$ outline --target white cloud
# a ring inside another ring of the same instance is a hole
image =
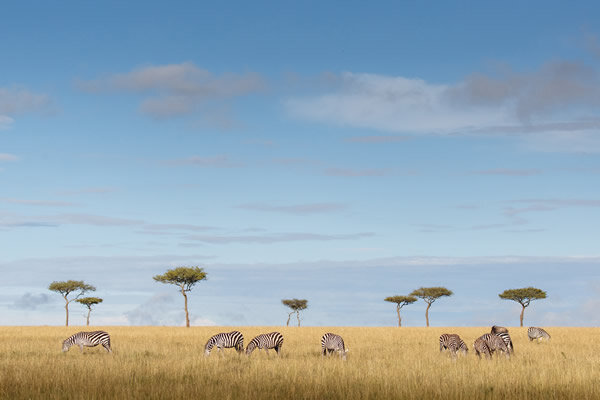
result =
[[[345,72],[338,76],[338,85],[329,87],[326,92],[302,97],[292,97],[285,101],[286,110],[295,117],[332,124],[390,132],[414,134],[475,135],[517,135],[525,140],[527,146],[533,150],[600,153],[600,80],[597,68],[575,62],[558,61],[546,63],[536,70],[529,72],[518,72],[510,71],[494,75],[474,74],[458,82],[443,84],[413,78]],[[389,142],[394,137],[382,136],[352,141],[369,142]]]
[[[236,74],[231,73],[218,76],[189,62],[184,63],[141,67],[127,73],[117,74],[105,78],[88,81],[78,81],[77,86],[83,90],[95,93],[105,91],[121,91],[141,94],[145,96],[140,106],[140,111],[156,118],[162,118],[188,114],[199,111],[208,103],[225,99],[229,99],[257,92],[263,89],[265,85],[261,77],[256,73]]]
[[[0,153],[0,162],[8,162],[17,161],[19,158],[15,155],[7,153]],[[0,127],[1,125],[1,120],[0,122]]]
[[[14,122],[14,119],[4,115],[0,115],[0,130],[4,130],[10,128]]]
[[[368,128],[392,132],[419,133],[452,133],[462,130],[485,126],[499,125],[508,119],[507,110],[499,107],[494,108],[473,106],[459,108],[447,101],[446,96],[449,86],[429,83],[423,80],[368,74],[357,74],[346,72],[341,75],[341,84],[336,92],[303,98],[294,98],[287,100],[286,107],[292,115],[322,122],[328,122],[363,128]]]
[[[34,93],[26,89],[14,87],[12,88],[4,88],[0,87],[0,130],[10,128],[14,122],[13,116],[33,112],[43,112],[48,110],[51,103],[50,97],[45,94]]]

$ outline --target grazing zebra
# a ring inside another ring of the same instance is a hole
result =
[[[459,350],[466,355],[468,351],[468,348],[464,341],[461,339],[459,335],[455,334],[442,334],[439,339],[440,348],[440,352],[443,350],[450,350],[451,354],[455,356]]]
[[[550,335],[542,328],[536,327],[529,327],[528,330],[528,336],[530,341],[532,341],[535,339],[540,341],[544,339],[549,340],[551,339]]]
[[[508,333],[508,329],[504,327],[500,326],[493,325],[491,329],[491,333],[495,334],[502,333]]]
[[[492,353],[483,337],[478,337],[475,341],[473,345],[474,351],[475,349],[475,353],[481,360],[481,354],[483,354],[486,358],[491,359],[491,355]]]
[[[510,336],[508,332],[508,329],[504,327],[494,325],[491,329],[491,333],[500,336],[503,340],[507,347],[510,353],[514,353],[514,347]]]
[[[510,352],[505,342],[502,337],[498,334],[485,334],[480,337],[485,341],[485,342],[491,354],[498,350],[505,354],[507,358],[510,358]]]
[[[211,337],[207,342],[205,346],[205,356],[209,356],[212,349],[215,347],[217,348],[218,352],[222,352],[222,348],[235,348],[238,353],[242,352],[244,347],[243,342],[244,339],[242,334],[238,331],[233,331],[226,333],[219,333]]]
[[[268,355],[268,349],[274,349],[279,356],[283,342],[283,335],[278,332],[273,332],[265,334],[261,334],[252,339],[249,343],[246,349],[246,354],[249,355],[257,348],[260,349],[264,349]]]
[[[343,360],[345,360],[349,349],[346,348],[342,337],[336,334],[331,333],[327,333],[323,335],[321,340],[322,352],[322,356],[328,355],[336,350],[338,352]]]
[[[91,332],[79,332],[66,339],[63,343],[62,351],[64,352],[68,351],[70,347],[75,345],[79,346],[81,352],[83,352],[83,346],[92,347],[96,346],[100,344],[108,351],[106,352],[112,353],[110,342],[110,337],[108,333],[104,331],[93,331]]]

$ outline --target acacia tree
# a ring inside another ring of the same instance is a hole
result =
[[[426,320],[426,326],[429,327],[429,323],[428,312],[432,304],[439,298],[445,296],[452,296],[453,292],[444,287],[430,287],[426,288],[422,287],[415,290],[409,295],[423,299],[427,303],[426,314],[425,312]]]
[[[540,289],[532,287],[526,287],[528,288],[514,289],[509,289],[498,295],[501,299],[510,300],[517,302],[523,307],[520,314],[520,326],[523,327],[523,321],[525,308],[528,307],[531,301],[539,299],[546,299],[546,292]]]
[[[84,283],[84,281],[79,281],[69,280],[67,281],[55,281],[50,284],[48,288],[50,290],[61,294],[65,300],[66,320],[66,326],[70,325],[69,324],[69,303],[76,300],[89,291],[95,291],[96,289],[94,286]],[[72,293],[76,293],[74,298],[67,297]]]
[[[297,318],[298,322],[298,326],[300,326],[300,311],[307,309],[307,300],[303,299],[297,299],[283,299],[282,302],[285,306],[289,307],[292,311],[288,315],[286,326],[289,326],[290,319],[292,314],[296,313]]]
[[[188,300],[186,292],[191,291],[194,285],[198,282],[206,279],[207,274],[203,269],[196,266],[192,267],[188,267],[182,266],[183,267],[178,267],[168,270],[165,274],[153,276],[153,279],[158,282],[169,284],[173,284],[179,287],[182,295],[183,295],[185,304],[186,327],[190,327],[190,323],[188,309]]]
[[[88,308],[87,318],[86,321],[86,325],[89,326],[89,324],[90,314],[93,306],[102,302],[103,302],[103,298],[91,297],[84,297],[86,298],[82,298],[75,300],[81,304],[82,304]]]
[[[413,296],[402,296],[398,295],[396,296],[391,296],[384,299],[385,301],[395,303],[397,304],[398,326],[401,327],[401,318],[400,311],[402,307],[406,305],[411,304],[417,301],[417,298]]]

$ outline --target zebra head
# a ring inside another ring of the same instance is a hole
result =
[[[204,353],[205,356],[209,356],[212,348],[213,346],[213,344],[211,340],[210,340],[206,343]]]
[[[62,351],[63,353],[68,351],[70,347],[70,343],[69,343],[68,339],[64,341],[63,340],[62,347]]]
[[[345,360],[346,360],[347,356],[348,351],[349,353],[349,348],[346,348],[342,350],[342,359]]]
[[[247,354],[245,355],[250,355],[257,346],[256,343],[252,342],[250,342],[247,347],[245,353]]]

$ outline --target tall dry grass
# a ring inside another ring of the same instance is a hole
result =
[[[111,335],[114,353],[109,355],[100,347],[84,349],[83,355],[75,346],[66,354],[61,353],[61,341],[84,327],[0,327],[0,398],[13,399],[37,398],[52,399],[154,399],[185,398],[230,399],[380,399],[600,399],[599,328],[548,328],[553,341],[539,344],[529,342],[525,328],[509,328],[517,354],[510,360],[495,357],[492,361],[477,359],[472,350],[468,356],[454,360],[438,351],[438,338],[441,333],[458,332],[471,348],[475,338],[487,332],[490,328],[367,328],[197,327],[190,328],[158,327],[104,327]],[[203,357],[203,345],[213,333],[238,329],[244,334],[246,345],[256,334],[279,330],[285,337],[281,358],[257,350],[250,357],[238,356],[232,348],[220,356],[215,350],[209,358]],[[323,359],[320,354],[320,336],[329,331],[342,335],[350,349],[347,362],[334,357]]]

